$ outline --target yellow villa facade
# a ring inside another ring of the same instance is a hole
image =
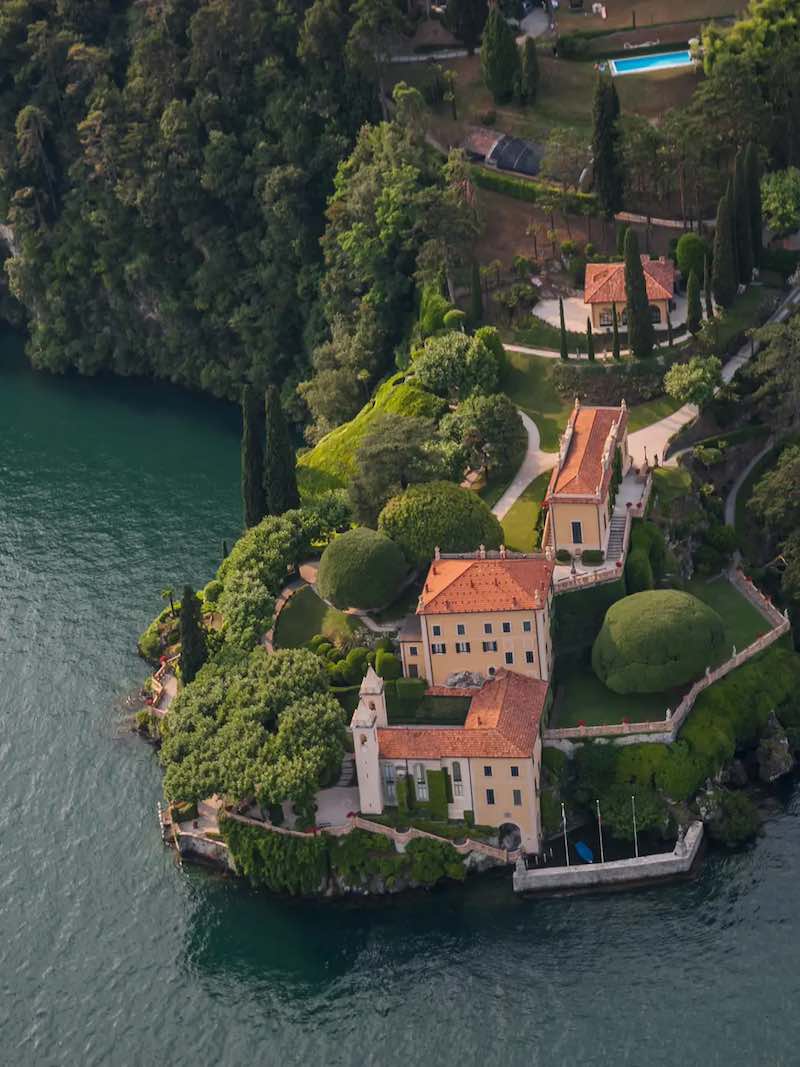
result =
[[[545,500],[548,513],[542,543],[556,552],[564,550],[577,557],[585,551],[605,552],[608,545],[614,494],[618,483],[632,466],[627,443],[627,410],[624,400],[619,407],[582,407],[577,400],[562,438],[557,463],[552,473]]]

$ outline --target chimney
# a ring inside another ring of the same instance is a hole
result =
[[[502,543],[499,550],[501,559],[506,559],[507,553],[506,546]]]
[[[441,558],[440,555],[440,549],[438,545],[435,547],[435,551],[434,556],[435,560],[439,560]]]

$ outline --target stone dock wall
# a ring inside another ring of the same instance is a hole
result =
[[[684,875],[689,872],[697,856],[703,837],[703,824],[698,821],[691,824],[683,840],[679,840],[672,852],[602,863],[554,867],[540,867],[525,869],[521,863],[517,864],[513,877],[513,889],[518,893],[552,892],[591,889],[641,883]]]

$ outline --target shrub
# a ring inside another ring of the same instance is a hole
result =
[[[629,551],[625,567],[626,584],[630,594],[639,593],[654,589],[654,576],[648,553],[643,547]]]
[[[542,823],[543,828],[546,834],[550,835],[556,833],[561,827],[561,808],[560,803],[556,795],[551,790],[545,789],[540,793],[540,799]]]
[[[592,666],[599,679],[609,688],[618,693],[641,692],[659,692],[680,686],[702,674],[705,667],[718,661],[725,648],[725,634],[722,619],[713,609],[689,594],[673,590],[661,590],[636,593],[615,604],[609,609],[592,651]]]
[[[417,838],[408,843],[406,854],[410,861],[410,876],[418,884],[430,886],[445,878],[463,880],[467,874],[460,856],[451,844],[424,838]]]
[[[697,279],[702,280],[704,273],[705,259],[708,253],[708,249],[705,240],[697,234],[690,232],[683,235],[677,243],[676,252],[677,263],[684,279],[688,279],[690,272],[694,269]]]
[[[396,544],[383,534],[361,526],[349,531],[332,541],[325,550],[321,558],[318,576],[318,588],[321,596],[340,608],[353,607],[363,609],[379,608],[390,603],[398,592],[406,571],[404,560]]]
[[[376,655],[375,669],[379,676],[387,680],[399,679],[402,674],[402,667],[400,659],[393,653],[379,650]]]
[[[161,653],[161,642],[158,618],[149,625],[139,638],[138,643],[138,650],[140,655],[145,659],[152,663],[157,662]]]
[[[675,802],[685,802],[695,794],[706,779],[715,772],[716,767],[709,762],[704,762],[700,755],[694,752],[686,741],[678,741],[666,748],[666,758],[657,769],[655,773],[655,784],[668,798]]]
[[[535,203],[543,197],[551,196],[555,187],[551,184],[519,178],[483,167],[475,166],[471,168],[471,177],[476,186],[485,188],[518,199]],[[593,214],[597,214],[599,210],[596,195],[576,192],[564,194],[559,209],[571,213],[580,213],[583,206],[588,206]],[[482,123],[489,126],[494,123]]]
[[[567,563],[571,562],[572,558],[572,554],[568,550],[564,549],[559,549],[556,553],[556,560],[560,563]]]
[[[490,326],[484,326],[475,331],[475,336],[481,340],[495,358],[498,371],[498,381],[501,385],[509,372],[509,361],[501,339],[496,327]]]
[[[652,831],[665,835],[669,832],[671,821],[669,811],[663,799],[652,787],[632,787],[628,785],[615,785],[599,796],[602,818],[612,835],[618,839],[630,841],[634,839],[631,794],[635,795],[637,832]]]
[[[210,606],[216,605],[223,590],[223,583],[217,579],[212,579],[205,587],[202,592],[205,603]]]
[[[753,839],[757,836],[761,826],[761,816],[754,802],[744,793],[718,789],[715,794],[718,802],[717,814],[708,823],[708,829],[712,837],[728,847],[737,847]]]
[[[369,653],[369,649],[362,647],[357,647],[350,650],[345,657],[346,684],[356,684],[361,681],[366,673],[368,663],[367,658]]]
[[[424,339],[443,329],[445,322],[445,317],[452,307],[448,300],[443,296],[436,286],[428,285],[423,288],[420,301],[419,330],[420,336]]]
[[[426,680],[422,678],[408,678],[398,677],[396,683],[396,691],[399,700],[408,702],[419,703],[422,699],[425,693],[427,686]]]
[[[496,359],[481,340],[456,331],[452,331],[445,334],[429,338],[420,352],[415,355],[413,369],[420,385],[441,397],[463,399],[475,393],[488,394],[495,390],[498,376]]]
[[[426,774],[428,786],[428,800],[426,806],[431,815],[442,820],[446,820],[448,816],[448,772],[443,769],[436,771],[427,770]]]
[[[663,766],[666,760],[668,749],[667,745],[647,743],[622,747],[617,757],[615,769],[615,776],[617,784],[633,784],[641,786],[651,787],[655,785],[657,774]]]
[[[576,798],[582,806],[593,805],[595,800],[611,788],[615,780],[617,755],[620,750],[611,744],[594,742],[578,748],[574,757],[576,780]]]
[[[597,565],[603,563],[605,558],[603,550],[595,549],[585,549],[581,554],[581,560],[584,564],[591,565]]]
[[[568,768],[568,759],[566,755],[558,749],[552,748],[545,748],[542,753],[542,764],[553,780],[562,783],[566,777]]]
[[[438,546],[443,552],[465,552],[475,550],[482,544],[488,548],[497,548],[503,541],[502,527],[485,503],[475,494],[452,483],[444,482],[432,482],[410,486],[404,493],[387,502],[379,517],[379,529],[399,545],[408,561],[414,565],[421,565],[431,561]]]
[[[463,310],[455,308],[451,308],[444,316],[443,324],[446,329],[459,329],[466,319],[466,314]]]

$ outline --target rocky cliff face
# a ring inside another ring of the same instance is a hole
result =
[[[770,715],[768,723],[757,749],[758,774],[761,781],[767,783],[772,783],[795,768],[795,759],[785,730],[773,711]]]

